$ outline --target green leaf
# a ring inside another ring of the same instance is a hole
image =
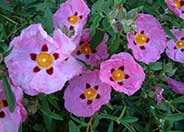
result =
[[[183,120],[184,118],[184,113],[176,113],[178,114],[166,115],[161,117],[161,119],[172,121],[176,121]]]
[[[101,20],[102,20],[103,17],[101,15],[97,14],[96,14],[91,17],[92,21],[91,19],[92,22],[92,25],[90,27],[90,37],[93,38],[96,33],[96,29],[99,25]]]
[[[108,48],[109,52],[111,55],[116,52],[116,51],[118,48],[120,44],[120,37],[118,33],[117,32],[109,42],[109,47]]]
[[[179,96],[181,97],[178,97],[172,100],[172,102],[173,104],[182,103],[184,102],[184,96]]]
[[[162,69],[162,62],[154,62],[156,63],[151,63],[149,66],[151,70],[156,71],[158,71]]]
[[[9,83],[7,77],[3,76],[5,77],[2,77],[4,92],[5,90],[6,100],[7,100],[10,111],[13,112],[15,107],[15,99],[14,95],[12,91]]]
[[[136,132],[134,128],[131,126],[130,125],[130,124],[123,122],[120,121],[122,125],[123,125],[131,132]]]
[[[44,122],[46,127],[49,132],[53,131],[51,130],[52,122],[53,121],[52,118],[45,114],[46,115],[43,115]]]
[[[3,57],[4,57],[8,56],[11,52],[13,48],[12,46],[10,49],[4,52],[3,53]]]
[[[69,132],[80,132],[80,130],[75,123],[71,120],[69,122]]]
[[[53,26],[52,17],[52,13],[50,9],[51,8],[46,8],[44,14],[44,18],[43,22],[45,30],[49,33],[49,34],[53,32]]]
[[[177,39],[169,29],[168,27],[163,27],[168,36],[175,41],[177,41]]]
[[[40,107],[39,106],[39,110],[43,112],[43,114],[44,114],[53,119],[58,120],[63,120],[63,116],[62,118],[61,116],[57,114],[47,110]]]
[[[102,119],[108,119],[114,121],[116,121],[117,117],[107,114],[101,114],[97,116],[97,118]]]
[[[111,121],[109,126],[107,132],[113,132],[113,128],[114,124],[113,121]]]
[[[91,48],[94,49],[98,46],[99,43],[100,45],[100,41],[101,43],[104,37],[104,32],[100,31],[101,30],[96,30],[96,33],[95,34],[92,38],[90,42]]]
[[[22,122],[19,127],[18,132],[22,132]]]
[[[124,117],[119,121],[121,122],[130,123],[135,122],[139,119],[138,118],[134,117]]]

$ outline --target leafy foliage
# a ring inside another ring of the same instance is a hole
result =
[[[175,94],[169,89],[165,83],[166,77],[174,75],[178,80],[184,81],[184,64],[173,62],[164,54],[158,62],[147,65],[141,63],[147,75],[141,90],[134,95],[130,97],[120,93],[113,91],[111,100],[109,104],[105,106],[91,118],[83,118],[75,117],[64,109],[63,95],[63,91],[48,95],[41,95],[34,97],[25,96],[25,105],[29,113],[29,117],[21,126],[19,130],[23,132],[36,131],[43,132],[68,131],[72,132],[87,131],[99,131],[118,132],[122,131],[139,132],[150,132],[159,131],[163,132],[176,131],[184,131],[184,96]],[[110,55],[123,51],[131,52],[127,48],[126,32],[132,31],[135,27],[134,21],[138,13],[141,12],[152,14],[159,20],[170,38],[175,39],[175,38],[169,30],[173,27],[176,27],[180,29],[184,28],[184,21],[179,18],[169,11],[168,10],[164,0],[86,0],[86,2],[91,9],[91,13],[87,25],[85,26],[91,29],[90,35],[92,38],[92,44],[94,49],[102,39],[105,32],[109,35],[108,48]],[[11,111],[14,109],[13,95],[6,79],[7,74],[5,65],[3,61],[1,61],[8,53],[8,45],[11,40],[20,33],[22,29],[33,23],[41,23],[47,32],[52,36],[53,30],[52,15],[64,0],[11,0],[10,3],[5,3],[0,0],[0,63],[0,76],[4,83],[6,95]],[[155,99],[155,94],[150,87],[159,86],[164,88],[164,99],[160,105],[157,105]],[[122,7],[117,7],[121,5]]]

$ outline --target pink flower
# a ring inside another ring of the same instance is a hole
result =
[[[166,52],[169,58],[170,58],[175,61],[182,63],[184,63],[184,29],[180,32],[179,30],[175,29],[174,29],[170,31],[174,34],[172,35],[175,35],[177,39],[176,43],[174,40],[169,40],[167,43],[167,47]]]
[[[155,87],[156,96],[157,104],[159,105],[161,102],[163,98],[162,94],[163,94],[164,89],[159,87]]]
[[[108,60],[101,63],[100,70],[100,79],[104,82],[110,85],[117,91],[122,92],[128,95],[128,96],[132,95],[141,88],[141,86],[145,78],[145,74],[141,66],[137,63],[135,61],[132,56],[129,53],[123,52],[122,53],[116,54],[111,57],[112,58]]]
[[[77,116],[86,117],[92,116],[95,112],[99,110],[101,106],[108,103],[110,99],[111,87],[108,85],[100,81],[99,76],[99,72],[97,71],[87,71],[83,73],[82,74],[81,76],[77,76],[70,80],[69,85],[65,91],[64,96],[65,104],[65,108],[70,112]]]
[[[106,43],[108,39],[108,35],[106,33],[103,40],[95,49],[92,49],[90,46],[90,38],[89,34],[90,30],[88,29],[84,29],[86,30],[83,30],[81,39],[79,45],[78,44],[76,51],[75,49],[74,55],[75,57],[80,59],[81,60],[82,60],[88,64],[95,66],[96,66],[100,65],[101,61],[102,61],[108,58],[107,46]]]
[[[165,0],[165,2],[166,2],[168,7],[171,11],[175,13],[175,15],[179,16],[180,18],[184,19],[184,0]]]
[[[69,30],[74,30],[75,32],[73,36],[71,38],[73,42],[75,42],[76,46],[78,44],[80,40],[81,32],[83,28],[87,21],[88,15],[90,12],[90,10],[83,0],[67,0],[65,3],[60,6],[60,7],[53,16],[53,19],[54,27],[57,28],[59,27],[60,28],[65,25]]]
[[[13,39],[10,44],[10,47],[14,47],[12,51],[5,59],[6,64],[8,68],[9,74],[12,79],[13,83],[17,86],[19,86],[23,89],[25,93],[33,96],[41,93],[49,94],[57,91],[61,90],[67,80],[71,79],[74,76],[80,73],[81,67],[76,60],[72,57],[70,57],[71,52],[75,49],[75,45],[59,30],[55,30],[53,39],[47,35],[40,24],[33,24],[28,27],[21,32],[21,35]]]
[[[166,45],[166,35],[163,29],[160,24],[156,19],[156,18],[151,15],[147,14],[140,14],[140,15],[136,20],[137,28],[135,32],[133,33],[128,33],[127,36],[128,44],[128,48],[132,49],[134,57],[138,60],[143,62],[147,64],[157,61],[160,57],[160,54],[164,52]]]
[[[170,88],[175,92],[180,94],[184,94],[184,83],[177,81],[171,78],[168,78],[167,83]]]
[[[0,131],[3,132],[18,132],[19,126],[21,122],[25,121],[26,117],[27,117],[27,113],[21,102],[22,102],[23,97],[23,93],[21,89],[22,88],[17,87],[13,87],[15,86],[11,85],[12,90],[14,93],[16,99],[15,108],[13,112],[10,112],[8,106],[7,100],[6,100],[4,91],[2,81],[0,81]]]

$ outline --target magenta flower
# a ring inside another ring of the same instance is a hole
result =
[[[76,51],[75,49],[74,55],[75,57],[80,59],[87,63],[88,64],[95,66],[96,66],[100,65],[101,61],[102,61],[108,58],[107,46],[106,43],[108,39],[108,35],[106,33],[103,40],[96,48],[97,49],[92,49],[90,46],[90,38],[89,34],[90,30],[88,29],[84,29],[86,30],[83,30],[81,39],[79,45],[78,44]]]
[[[65,108],[70,112],[77,116],[86,117],[92,116],[95,112],[99,110],[101,106],[108,103],[110,99],[111,87],[108,85],[100,81],[99,76],[99,72],[97,71],[85,71],[81,76],[77,76],[73,78],[73,79],[69,81],[69,85],[65,91],[64,96],[65,104]]]
[[[165,49],[166,45],[166,35],[163,29],[160,24],[156,19],[156,18],[151,15],[147,14],[140,14],[140,15],[136,20],[137,29],[136,30],[134,33],[128,33],[127,36],[128,44],[128,48],[132,49],[134,57],[138,60],[143,62],[147,64],[157,61],[160,57],[161,53],[163,53]]]
[[[177,41],[171,40],[170,39],[167,43],[167,47],[166,52],[169,58],[170,58],[175,61],[182,63],[184,63],[184,28],[182,31],[176,30],[178,29],[174,29],[170,31],[174,34],[172,35],[175,35],[177,39]]]
[[[168,86],[172,89],[175,93],[184,94],[184,83],[177,81],[171,78],[168,78],[167,81]]]
[[[159,87],[155,87],[156,96],[157,104],[159,105],[163,99],[163,96],[162,96],[164,89]]]
[[[27,117],[27,113],[21,102],[22,102],[23,97],[23,93],[21,89],[22,88],[17,87],[13,87],[15,86],[11,85],[12,90],[14,93],[16,100],[14,112],[10,112],[8,106],[7,100],[6,100],[4,91],[3,90],[3,85],[1,80],[0,82],[0,131],[3,132],[18,132],[19,126],[21,122],[25,121],[26,117]]]
[[[10,47],[14,47],[12,51],[5,59],[6,64],[8,68],[9,74],[14,84],[23,88],[24,92],[32,96],[41,93],[49,94],[57,91],[62,89],[66,81],[70,79],[74,76],[80,73],[81,69],[82,69],[80,65],[74,58],[70,57],[71,52],[75,49],[75,45],[59,30],[55,30],[53,39],[47,35],[40,24],[33,24],[21,32],[21,35],[13,39],[10,44]]]
[[[141,88],[141,86],[145,78],[145,74],[141,66],[137,63],[135,61],[132,56],[129,53],[123,52],[122,53],[116,54],[111,57],[112,58],[108,60],[101,63],[100,70],[100,79],[104,82],[110,85],[117,91],[122,92],[128,95],[128,96],[132,95]]]
[[[77,45],[80,40],[81,32],[83,28],[87,21],[88,15],[90,12],[90,10],[83,0],[67,0],[65,3],[60,6],[60,7],[53,16],[53,19],[54,27],[57,28],[59,27],[60,28],[65,25],[69,30],[73,30],[75,31],[73,36],[71,38],[73,42]]]
[[[169,9],[173,12],[174,12],[174,14],[178,16],[183,19],[184,19],[184,0],[165,0],[165,2],[166,2]]]

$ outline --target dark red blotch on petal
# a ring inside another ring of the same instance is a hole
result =
[[[42,47],[41,51],[43,52],[47,52],[48,50],[48,48],[46,44],[45,43]]]
[[[33,53],[31,53],[30,56],[31,60],[35,61],[37,57],[37,54]]]
[[[2,110],[0,113],[0,118],[4,118],[5,116],[5,114]]]
[[[55,60],[59,58],[59,54],[58,53],[54,53],[53,55]]]
[[[54,71],[53,67],[50,68],[45,71],[50,75],[52,75]]]
[[[33,68],[33,70],[35,73],[40,71],[40,68],[37,66]]]

